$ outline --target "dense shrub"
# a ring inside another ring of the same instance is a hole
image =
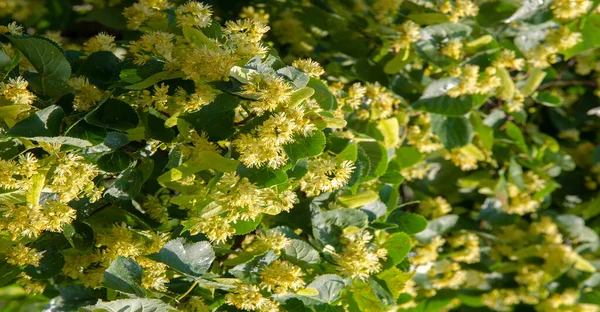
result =
[[[585,0],[526,1],[520,5],[513,1],[281,0],[192,2],[156,0],[87,0],[81,3],[58,0],[0,0],[0,85],[0,306],[3,311],[467,311],[598,311],[600,200],[597,189],[600,180],[598,50],[600,44],[598,2]]]

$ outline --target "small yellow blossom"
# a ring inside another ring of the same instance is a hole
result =
[[[269,291],[279,294],[284,294],[291,290],[295,291],[303,287],[305,283],[301,278],[303,273],[300,267],[294,265],[289,262],[280,260],[277,260],[261,269],[260,275],[261,281],[261,286]]]
[[[409,47],[411,43],[416,42],[421,38],[420,28],[417,24],[412,21],[407,21],[402,24],[397,26],[397,36],[392,41],[390,45],[391,49],[396,53]]]
[[[382,268],[381,259],[385,259],[387,254],[387,250],[383,248],[375,248],[368,245],[373,237],[368,231],[360,230],[351,231],[347,230],[343,233],[341,241],[343,242],[342,252],[333,254],[333,258],[336,262],[338,266],[338,270],[344,275],[354,279],[366,280],[370,275],[380,272]]]
[[[73,101],[73,106],[75,110],[80,111],[88,111],[103,99],[104,94],[105,93],[92,84],[89,83],[88,79],[82,76],[70,78],[68,84],[77,92]]]
[[[307,59],[301,59],[295,60],[291,65],[295,67],[306,73],[308,75],[312,77],[318,77],[324,74],[325,72],[318,62],[313,61],[313,60],[309,58]]]
[[[552,2],[550,7],[553,11],[554,16],[560,19],[568,20],[577,18],[587,13],[590,9],[592,5],[592,1],[586,0],[556,0]]]
[[[269,24],[269,17],[271,16],[262,9],[256,9],[252,6],[247,6],[249,7],[243,7],[241,13],[239,14],[241,18],[248,19],[255,21],[257,21],[265,25]]]
[[[19,243],[3,251],[4,255],[5,253],[7,263],[17,266],[25,266],[27,265],[38,266],[42,253],[38,252],[36,249],[28,247]]]
[[[102,32],[87,41],[83,44],[83,51],[87,54],[91,54],[95,52],[104,51],[114,51],[116,47],[114,43],[115,37],[104,32]]]
[[[458,60],[460,59],[462,55],[463,45],[462,41],[459,39],[450,39],[440,50],[440,54],[449,57],[453,59]]]
[[[176,21],[178,26],[183,27],[197,27],[202,28],[210,26],[211,22],[211,18],[212,12],[211,7],[199,2],[191,1],[187,3],[178,7],[175,11],[175,15]]]

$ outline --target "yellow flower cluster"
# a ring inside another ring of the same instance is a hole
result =
[[[502,208],[508,213],[522,215],[534,212],[539,208],[542,198],[534,200],[533,195],[545,187],[545,181],[533,172],[529,171],[524,175],[525,185],[524,191],[514,184],[510,183],[507,186],[510,203]]]
[[[104,51],[111,51],[111,52],[115,50],[116,46],[114,42],[115,37],[103,32],[93,37],[84,43],[82,50],[87,54],[91,54],[95,52]]]
[[[577,18],[587,13],[591,9],[592,5],[592,1],[586,0],[557,0],[553,1],[550,7],[553,11],[554,16],[560,19],[568,20]]]
[[[95,85],[91,84],[86,77],[81,76],[75,77],[68,79],[68,84],[77,92],[73,101],[73,106],[75,110],[84,112],[91,109],[101,101],[105,94],[102,90],[98,89]]]
[[[6,106],[12,106],[14,113],[11,117],[16,120],[19,116],[19,115],[28,111],[36,98],[36,96],[28,90],[28,82],[20,76],[16,78],[9,78],[7,82],[0,82],[0,107],[10,108]]]
[[[264,9],[258,9],[258,11],[255,7],[251,6],[246,7],[242,8],[242,12],[240,13],[240,17],[246,19],[248,19],[259,22],[265,25],[268,25],[270,14],[266,13]]]
[[[236,308],[250,311],[271,312],[279,311],[278,304],[277,302],[264,297],[260,292],[260,289],[256,286],[242,283],[238,283],[233,291],[226,295],[226,303],[235,306]]]
[[[453,97],[457,97],[470,94],[489,94],[496,90],[501,84],[501,79],[496,76],[496,67],[487,67],[485,70],[485,74],[480,77],[479,66],[469,64],[464,67],[463,74],[460,79],[459,83],[447,92],[448,96]]]
[[[442,149],[443,145],[439,141],[436,135],[431,132],[431,116],[427,113],[418,115],[413,121],[413,124],[409,126],[407,130],[408,132],[407,141],[409,145],[413,146],[418,149],[422,153],[430,153]]]
[[[343,246],[341,252],[333,254],[333,258],[338,266],[338,271],[345,276],[354,279],[366,280],[370,275],[375,274],[381,271],[382,267],[380,260],[385,260],[387,256],[387,250],[370,244],[373,237],[368,231],[355,228],[347,228],[342,235],[341,240]]]
[[[396,26],[397,32],[396,37],[391,41],[390,46],[393,51],[397,53],[410,47],[410,44],[418,41],[421,37],[420,28],[417,24],[412,21],[407,21],[402,24]]]
[[[291,290],[295,291],[303,287],[305,283],[301,278],[303,275],[301,268],[292,264],[287,261],[277,260],[272,263],[262,268],[260,272],[261,286],[269,291],[273,292],[276,294],[284,294]]]
[[[559,26],[561,27],[549,31],[546,36],[546,40],[535,48],[527,52],[528,61],[530,65],[536,68],[546,68],[557,62],[558,58],[557,53],[568,49],[574,46],[581,41],[581,34],[576,32],[571,32],[567,26]]]
[[[449,20],[454,23],[458,22],[461,18],[468,17],[473,17],[477,16],[479,11],[479,7],[474,1],[470,0],[455,0],[453,4],[451,0],[444,0],[439,9],[440,12],[448,15]]]
[[[259,188],[248,180],[248,178],[241,178],[235,173],[225,173],[216,185],[215,190],[211,195],[214,200],[211,204],[211,213],[207,215],[195,216],[195,211],[190,211],[191,216],[189,221],[191,225],[190,231],[192,234],[203,233],[212,241],[219,243],[223,242],[233,235],[234,229],[230,225],[240,220],[253,220],[263,213],[271,214],[275,215],[283,211],[289,211],[297,200],[296,193],[289,189],[277,189],[275,186],[270,188]]]
[[[70,223],[75,217],[75,210],[66,204],[72,200],[78,198],[82,195],[91,196],[98,192],[92,180],[99,172],[95,166],[84,161],[82,157],[74,154],[61,152],[57,155],[49,156],[41,162],[30,153],[20,155],[18,162],[10,160],[0,160],[0,168],[4,169],[0,183],[0,187],[6,189],[19,189],[25,192],[27,201],[26,205],[16,205],[9,202],[3,203],[0,209],[2,211],[1,228],[6,231],[15,239],[26,237],[38,237],[43,231],[62,232],[62,223]],[[44,202],[40,202],[40,196],[43,189],[55,193],[58,200],[49,199]]]
[[[434,198],[428,198],[421,202],[420,207],[419,214],[420,214],[430,219],[434,219],[445,215],[451,212],[452,208],[448,202],[441,196],[438,196]]]
[[[343,161],[339,164],[336,159],[331,156],[326,155],[322,155],[308,160],[308,173],[299,180],[300,190],[306,192],[308,196],[315,196],[323,192],[328,192],[339,189],[347,183],[351,175],[354,168],[353,162],[349,161]]]

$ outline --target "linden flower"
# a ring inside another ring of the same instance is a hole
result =
[[[58,160],[58,164],[54,170],[50,183],[47,187],[60,195],[61,201],[68,202],[78,197],[82,193],[88,193],[88,188],[91,193],[95,189],[93,180],[99,172],[99,169],[94,165],[88,162],[81,156],[71,153],[61,154]]]
[[[1,25],[0,26],[0,34],[4,34],[8,33],[12,35],[21,35],[22,33],[23,27],[19,25],[15,22],[12,22],[5,26]]]
[[[131,257],[136,257],[142,254],[143,250],[143,244],[135,237],[133,232],[128,229],[127,225],[124,223],[114,225],[106,231],[99,233],[96,238],[97,244],[107,246],[106,253],[106,257],[110,259],[118,256]]]
[[[450,39],[440,50],[440,55],[444,55],[456,60],[460,59],[462,55],[463,44],[461,40],[459,39]]]
[[[178,308],[182,311],[193,312],[211,312],[211,310],[209,306],[205,303],[201,297],[195,296],[191,296],[184,305],[183,305]]]
[[[28,82],[22,77],[20,76],[16,78],[9,78],[8,83],[0,82],[0,97],[1,97],[9,101],[13,104],[24,105],[31,105],[35,99],[35,95],[27,90]]]
[[[73,106],[75,110],[80,111],[87,111],[94,107],[97,103],[101,101],[105,93],[92,84],[90,84],[87,78],[82,76],[77,77],[69,78],[68,83],[77,93],[73,101]]]
[[[366,95],[369,100],[370,100],[369,105],[371,109],[371,113],[375,115],[377,118],[384,119],[393,115],[395,110],[400,103],[400,99],[393,93],[389,91],[386,87],[380,85],[378,81],[374,83],[367,83],[366,86],[367,90]]]
[[[54,232],[62,232],[62,224],[65,223],[70,224],[72,220],[76,218],[76,211],[68,205],[61,202],[53,200],[46,201],[43,210],[43,214],[45,215],[46,225],[46,230]]]
[[[375,274],[381,271],[382,265],[379,260],[387,258],[387,250],[383,248],[372,248],[369,244],[373,237],[368,231],[362,230],[344,231],[341,241],[344,244],[340,253],[334,253],[333,258],[338,265],[338,269],[342,274],[351,278],[363,280],[367,279],[370,275]]]
[[[447,14],[451,15],[449,17],[450,22],[454,23],[458,22],[461,18],[466,17],[472,17],[477,16],[479,10],[479,6],[474,2],[470,0],[454,0],[454,7],[449,0],[445,0],[442,4],[439,9],[441,13]]]
[[[19,267],[29,265],[38,266],[42,253],[33,248],[28,247],[19,243],[3,251],[7,259],[6,258],[7,263],[14,265]]]
[[[412,21],[407,21],[397,27],[397,37],[392,40],[390,45],[392,50],[396,53],[400,52],[402,50],[409,48],[411,43],[416,42],[421,38],[420,28],[417,24]]]
[[[429,219],[433,219],[438,218],[447,214],[451,212],[452,208],[444,198],[439,196],[435,198],[428,198],[421,202],[421,209],[419,213],[429,218]]]
[[[161,10],[166,10],[170,8],[170,3],[166,0],[141,0],[133,4],[131,7],[125,8],[123,14],[127,21],[127,27],[131,29],[135,30],[142,26],[146,22],[150,20],[157,20],[165,18],[165,14],[162,13]]]
[[[468,263],[476,263],[480,261],[480,256],[479,239],[476,234],[471,232],[461,231],[461,233],[457,236],[452,237],[448,239],[448,243],[454,248],[462,248],[461,250],[451,253],[451,256],[454,261]]]
[[[229,220],[219,216],[214,216],[214,217],[203,219],[205,218],[190,218],[190,222],[194,224],[190,230],[190,234],[195,235],[201,232],[207,236],[213,243],[219,244],[224,242],[235,234],[235,229],[230,225]]]
[[[273,111],[281,105],[289,102],[291,96],[293,92],[292,86],[280,77],[273,75],[267,75],[255,74],[251,76],[249,83],[242,86],[243,94],[255,97],[258,99],[251,103],[250,110],[259,115]]]
[[[167,267],[165,264],[148,259],[144,257],[138,257],[135,261],[143,267],[142,285],[147,288],[155,289],[155,290],[163,292],[167,290],[166,284],[170,281],[167,277]]]
[[[584,0],[555,0],[550,7],[553,11],[554,16],[560,19],[574,19],[579,17],[587,13],[590,9],[592,5],[592,1]]]
[[[161,223],[165,223],[168,222],[168,216],[167,207],[160,202],[157,198],[151,195],[146,195],[146,197],[142,203],[142,206],[151,218]]]
[[[260,289],[256,286],[242,283],[238,283],[233,291],[227,294],[225,298],[227,304],[233,305],[237,308],[252,311],[262,311],[269,306],[274,305],[272,301],[266,298],[260,293]]]
[[[518,58],[515,57],[515,52],[511,50],[503,49],[498,58],[494,62],[494,66],[498,67],[502,67],[513,70],[522,70],[525,62],[524,59]]]
[[[263,251],[266,250],[274,250],[277,254],[282,250],[291,245],[290,240],[282,233],[278,231],[269,231],[267,232],[262,232],[257,235],[254,243],[255,245],[254,249]]]
[[[348,95],[346,99],[345,100],[345,104],[346,104],[354,109],[358,108],[362,102],[363,97],[366,95],[367,90],[361,83],[357,82],[357,83],[352,84],[348,90]]]
[[[304,275],[300,267],[294,265],[286,261],[277,260],[272,263],[264,267],[263,268],[260,273],[261,283],[261,287],[262,287],[277,294],[286,294],[290,289],[295,291],[303,287],[306,283],[300,277]]]
[[[294,204],[298,202],[298,199],[296,193],[290,190],[286,190],[281,192],[278,192],[273,188],[263,190],[263,195],[265,203],[265,209],[264,213],[272,215],[276,215],[284,211],[288,211],[292,209]]]
[[[457,289],[466,282],[467,272],[461,269],[460,265],[447,259],[443,259],[435,264],[429,273],[433,278],[430,280],[434,289],[442,289],[444,288]]]
[[[193,49],[177,60],[181,63],[181,69],[188,79],[196,81],[211,81],[220,80],[228,76],[232,67],[236,65],[238,59],[233,55],[231,50],[220,47],[212,48],[204,45],[199,48]]]
[[[308,75],[312,77],[318,77],[324,74],[325,72],[318,62],[313,61],[313,60],[309,58],[307,59],[302,59],[296,60],[291,64],[295,67],[306,73]]]
[[[446,241],[440,236],[435,236],[427,245],[420,247],[415,248],[414,251],[415,256],[412,259],[412,263],[416,265],[422,264],[426,264],[430,263],[434,261],[438,258],[439,254],[438,249],[445,244]]]
[[[166,61],[173,61],[173,53],[174,47],[173,40],[175,36],[173,34],[158,31],[144,34],[141,38],[134,42],[129,47],[129,51],[134,57],[133,64],[141,66],[143,65],[152,58],[155,58]]]
[[[249,6],[247,7],[243,7],[241,12],[239,16],[244,19],[248,19],[259,22],[265,25],[267,25],[268,24],[270,15],[263,10],[263,9],[256,10],[253,6]]]
[[[91,54],[95,52],[102,51],[114,51],[116,47],[114,43],[115,37],[106,33],[101,32],[84,43],[82,50],[87,54]]]
[[[212,12],[211,7],[202,3],[191,1],[179,7],[175,11],[175,16],[178,27],[197,27],[202,28],[210,26],[211,22],[211,18]]]
[[[316,196],[322,192],[328,192],[339,189],[347,183],[351,175],[354,168],[354,163],[350,161],[344,161],[338,165],[334,157],[322,155],[322,156],[308,160],[308,173],[299,180],[301,190],[307,193],[308,196]]]

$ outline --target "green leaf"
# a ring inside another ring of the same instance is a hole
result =
[[[369,175],[373,177],[378,177],[385,173],[388,165],[388,155],[386,149],[380,143],[371,141],[359,142],[359,147],[365,152],[368,157],[370,162],[370,166]]]
[[[150,299],[142,298],[140,299],[124,299],[106,302],[100,301],[94,305],[87,306],[80,308],[80,311],[85,312],[168,312],[177,311],[175,308],[170,306],[159,299]]]
[[[506,128],[506,134],[512,139],[519,149],[521,149],[524,153],[528,153],[528,147],[522,132],[521,131],[515,124],[511,122],[507,122],[505,126]]]
[[[54,85],[59,81],[65,82],[71,75],[71,66],[64,56],[63,51],[59,48],[57,44],[50,40],[39,36],[6,36],[15,48],[19,49],[34,67],[41,78],[41,83],[42,91],[45,95],[49,91],[50,86]]]
[[[598,33],[598,26],[600,23],[600,16],[597,14],[591,14],[581,19],[583,25],[580,24],[580,20],[575,20],[569,24],[569,29],[572,31],[581,33],[581,39],[576,45],[564,52],[565,59],[568,59],[583,52],[591,50],[596,49],[600,46],[600,37]]]
[[[326,141],[325,136],[322,131],[316,131],[313,132],[310,136],[304,136],[294,135],[294,142],[283,146],[286,153],[290,160],[294,162],[300,159],[318,155],[322,153],[325,146]]]
[[[130,90],[143,90],[152,86],[162,81],[180,78],[183,78],[184,76],[183,72],[179,71],[163,71],[154,74],[150,76],[142,81],[131,85],[126,86],[123,88]]]
[[[411,247],[411,238],[405,233],[398,232],[390,235],[382,245],[382,247],[388,250],[388,254],[387,255],[392,264],[395,265],[401,262],[405,259],[409,252]]]
[[[120,172],[128,168],[130,164],[131,160],[129,155],[125,152],[120,149],[113,152],[105,154],[100,157],[97,162],[98,167],[102,170],[109,172],[114,172],[112,173]]]
[[[386,311],[382,305],[379,299],[372,288],[369,283],[359,281],[354,284],[352,288],[352,297],[361,311],[383,312]]]
[[[417,148],[410,146],[403,146],[397,150],[395,160],[399,166],[400,169],[408,168],[420,162],[424,159],[424,155],[419,152]]]
[[[157,182],[162,183],[176,181],[196,173],[203,170],[211,169],[223,172],[230,172],[235,171],[239,164],[236,160],[224,157],[215,152],[209,151],[204,151],[196,154],[194,158],[185,162],[181,165],[169,171],[158,177]]]
[[[311,245],[304,241],[299,239],[290,239],[290,245],[286,246],[284,250],[285,258],[291,262],[304,267],[315,264],[319,263],[320,259],[318,251],[314,249]]]
[[[331,93],[326,85],[320,80],[316,78],[310,78],[309,83],[308,81],[307,87],[313,88],[315,92],[313,97],[321,107],[325,110],[329,110],[337,108],[337,103],[335,97]]]
[[[22,203],[26,201],[25,191],[21,189],[18,189],[14,190],[0,190],[0,202],[4,203],[8,203],[15,204]]]
[[[257,228],[260,223],[262,219],[262,215],[260,215],[260,216],[253,220],[239,220],[233,224],[232,225],[235,230],[235,235],[242,235],[247,234],[253,231]]]
[[[483,95],[466,95],[455,98],[445,95],[449,90],[456,86],[460,81],[456,78],[445,78],[433,82],[429,84],[418,101],[412,103],[412,108],[419,110],[442,115],[458,117],[466,114],[473,108],[483,104],[487,97]]]
[[[204,106],[198,111],[188,114],[182,116],[183,119],[187,121],[199,132],[204,131],[208,136],[211,141],[217,141],[227,139],[235,132],[234,125],[235,109],[240,102],[240,99],[227,93],[222,93],[217,96],[214,102]]]
[[[65,263],[64,256],[56,249],[52,248],[44,250],[42,257],[39,262],[39,265],[35,266],[30,265],[26,266],[24,270],[27,275],[37,279],[46,279],[51,278],[59,274],[62,270]]]
[[[143,271],[140,265],[136,263],[133,259],[118,256],[104,272],[104,285],[109,288],[128,293],[134,294],[138,296],[144,296],[145,292],[141,286]]]
[[[400,209],[396,209],[389,215],[386,222],[399,225],[398,227],[393,229],[389,229],[388,232],[403,232],[409,235],[413,235],[421,232],[426,229],[427,225],[426,219],[422,216],[417,214],[404,212]]]
[[[54,105],[38,111],[25,119],[20,121],[8,131],[9,135],[17,137],[50,137],[59,135],[60,131],[61,122],[65,115],[63,109]]]
[[[215,254],[209,242],[204,241],[193,243],[187,243],[184,238],[180,237],[168,242],[155,256],[156,260],[166,264],[170,267],[185,274],[196,276],[200,276],[207,272],[215,258]]]
[[[384,119],[378,122],[377,128],[383,136],[383,144],[385,148],[391,148],[396,146],[399,142],[399,138],[400,126],[397,118],[392,118]]]
[[[217,48],[216,44],[212,41],[201,31],[195,28],[187,26],[183,26],[185,27],[182,27],[182,31],[185,38],[191,41],[195,46],[199,48],[205,45],[211,48]]]
[[[376,201],[379,197],[378,193],[371,190],[365,190],[353,195],[343,195],[338,197],[338,200],[345,206],[351,208],[355,208],[363,206]]]
[[[363,228],[367,226],[368,222],[368,216],[362,211],[350,208],[342,208],[333,210],[320,212],[313,215],[312,222],[313,234],[315,238],[325,244],[338,245],[340,236],[343,230],[348,227],[354,227]]]
[[[273,169],[268,167],[256,168],[248,168],[242,165],[240,165],[237,170],[237,173],[242,177],[247,177],[250,182],[255,183],[258,187],[262,188],[269,187],[282,184],[288,181],[288,177],[284,171],[280,169]]]
[[[325,305],[332,304],[340,298],[340,295],[346,286],[345,281],[337,275],[331,274],[325,274],[317,277],[309,284],[305,287],[315,289],[318,291],[318,295],[312,296],[292,295],[294,299],[297,299],[301,301],[307,306],[312,307],[318,311],[333,311],[331,310],[323,310]],[[285,302],[291,301],[289,300]]]
[[[549,107],[555,107],[559,106],[563,103],[562,102],[561,98],[551,94],[551,93],[543,91],[539,91],[541,92],[536,92],[532,97],[536,102]]]
[[[100,106],[85,116],[85,119],[88,123],[102,127],[123,131],[135,128],[138,124],[139,118],[135,110],[128,104],[122,101],[115,99],[108,99]]]
[[[108,195],[112,196],[116,198],[125,200],[134,198],[140,193],[144,180],[143,173],[138,169],[134,167],[135,163],[133,163],[129,168],[121,172],[114,181],[112,185],[105,191],[104,195]]]
[[[53,144],[68,145],[78,147],[88,147],[93,145],[89,141],[77,138],[65,136],[56,136],[54,137],[29,137],[30,140],[40,142],[44,142]]]
[[[437,135],[439,139],[447,149],[450,149],[462,147],[470,143],[473,135],[473,129],[471,124],[467,118],[463,117],[447,117],[435,114],[431,114],[431,129],[434,134]]]
[[[101,51],[90,54],[79,67],[78,74],[87,77],[91,83],[103,89],[107,89],[110,85],[118,80],[120,60],[112,52],[106,51]]]

